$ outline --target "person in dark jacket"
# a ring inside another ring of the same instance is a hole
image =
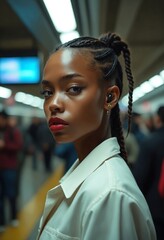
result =
[[[40,150],[43,155],[43,160],[46,173],[47,172],[51,172],[52,170],[52,157],[54,154],[55,150],[55,146],[56,144],[51,133],[48,128],[47,124],[45,120],[42,120],[37,130],[37,141],[40,148]]]
[[[164,179],[161,175],[162,174],[162,165],[164,161],[164,106],[162,106],[157,110],[157,114],[155,114],[154,121],[157,130],[150,134],[150,135],[143,143],[140,149],[139,153],[138,158],[134,167],[133,172],[135,178],[138,184],[146,199],[148,204],[153,218],[157,233],[157,239],[162,240],[164,236],[164,199],[162,195],[159,190],[160,179]]]
[[[11,223],[14,227],[18,225],[17,214],[17,175],[18,159],[18,155],[19,151],[22,147],[22,138],[21,133],[16,126],[9,124],[9,118],[8,114],[4,111],[1,111],[0,114],[0,232],[5,230],[6,220],[7,220],[5,214],[5,200],[6,198],[9,202],[10,211]]]
[[[35,170],[37,170],[38,166],[38,152],[39,148],[37,135],[38,129],[40,125],[41,121],[40,123],[40,118],[35,116],[32,119],[31,124],[30,124],[28,129],[27,130],[28,135],[30,142],[28,152],[31,155],[32,159],[32,168]],[[26,138],[27,140],[27,135]]]

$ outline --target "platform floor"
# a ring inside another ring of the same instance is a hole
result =
[[[51,173],[48,173],[44,170],[44,166],[41,158],[38,161],[37,171],[32,168],[32,161],[31,157],[27,157],[23,165],[20,177],[20,183],[18,203],[19,208],[18,215],[19,224],[18,227],[12,227],[8,225],[3,233],[0,233],[0,240],[35,240],[37,236],[38,227],[41,215],[44,207],[45,199],[47,191],[58,184],[59,180],[62,176],[64,171],[64,162],[58,157],[54,156],[52,163],[52,169],[53,169]]]

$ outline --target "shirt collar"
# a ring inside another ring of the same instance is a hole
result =
[[[67,173],[64,176],[61,180],[61,186],[65,195],[66,198],[70,198],[75,191],[86,178],[94,171],[106,160],[120,153],[120,148],[118,144],[117,140],[114,136],[114,138],[111,138],[104,141],[100,144],[88,154],[86,158],[79,164],[79,161],[77,160]]]

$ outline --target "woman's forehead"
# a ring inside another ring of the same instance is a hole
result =
[[[49,68],[51,66],[60,66],[62,65],[63,67],[70,66],[75,66],[82,65],[80,66],[91,70],[91,62],[93,62],[92,58],[91,60],[91,55],[89,52],[77,49],[71,48],[63,48],[53,53],[48,60],[45,66],[45,69]],[[92,67],[93,69],[93,66]]]
[[[72,74],[81,76],[84,78],[89,79],[93,78],[98,79],[100,79],[101,73],[99,69],[97,69],[91,65],[92,60],[91,60],[89,55],[77,50],[75,49],[68,48],[64,49],[61,49],[51,55],[45,67],[43,74],[43,78],[46,80],[53,79],[55,75],[56,78],[60,78],[64,76]]]

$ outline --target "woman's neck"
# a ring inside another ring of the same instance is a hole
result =
[[[111,137],[109,126],[104,129],[100,128],[98,128],[100,129],[95,131],[97,132],[90,133],[82,138],[78,140],[74,143],[75,145],[76,151],[80,162],[83,161],[84,158],[97,146],[105,140]]]

